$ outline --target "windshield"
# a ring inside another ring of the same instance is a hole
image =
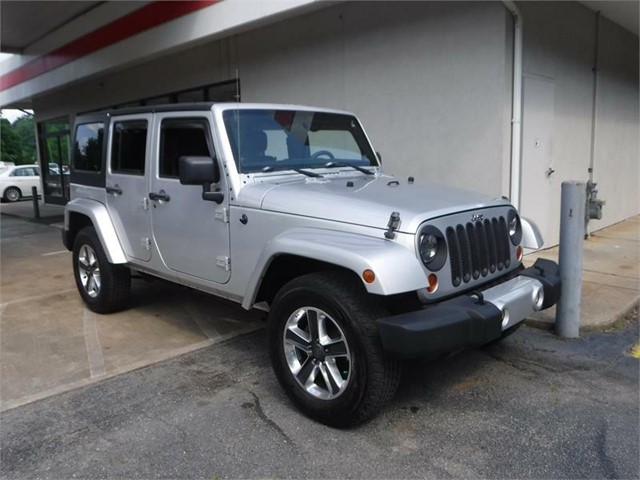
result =
[[[239,172],[244,173],[301,168],[320,168],[330,162],[337,163],[346,163],[359,166],[377,166],[376,157],[357,119],[351,115],[306,111],[237,109],[224,111],[223,117],[228,137]]]

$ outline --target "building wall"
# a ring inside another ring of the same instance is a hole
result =
[[[594,168],[594,179],[598,184],[599,196],[607,201],[604,210],[604,217],[602,221],[594,221],[592,229],[597,229],[640,213],[640,175],[639,94],[638,90],[639,80],[638,60],[639,56],[638,37],[629,33],[606,19],[602,19],[600,34],[600,64],[598,86]]]
[[[505,112],[505,91],[510,96],[510,60],[505,43],[506,11],[500,3],[368,2],[353,2],[300,18],[287,29],[269,28],[255,31],[240,37],[238,44],[244,100],[313,103],[354,111],[361,117],[376,148],[382,154],[384,169],[400,176],[412,175],[421,180],[449,184],[494,195],[509,194],[505,191],[503,159],[510,145],[508,108]]]
[[[36,99],[34,103],[38,119],[53,118],[71,112],[85,111],[193,86],[231,79],[239,72],[243,101],[257,101],[308,104],[352,110],[360,116],[375,146],[382,153],[385,170],[403,176],[413,175],[419,180],[449,184],[494,195],[508,194],[508,171],[502,167],[510,145],[509,115],[510,103],[510,51],[506,43],[509,16],[501,3],[356,2],[328,8],[167,56]]]
[[[118,72],[99,76],[33,99],[38,120],[62,116],[206,84],[233,79],[239,73],[243,101],[261,101],[309,104],[353,110],[360,116],[388,172],[496,195],[509,195],[512,61],[512,18],[501,2],[352,2],[326,6],[306,14],[169,54],[134,66],[122,65]],[[519,2],[524,20],[524,77],[550,83],[555,93],[549,115],[552,140],[548,150],[556,173],[547,178],[542,171],[522,178],[522,205],[525,216],[534,204],[534,217],[543,227],[548,246],[558,242],[561,181],[587,179],[590,164],[593,96],[593,60],[595,49],[595,13],[576,2]],[[638,214],[638,38],[603,18],[600,34],[601,66],[598,91],[594,175],[606,202],[603,221],[590,224],[595,229]],[[523,144],[523,153],[534,146]]]
[[[593,69],[596,44],[596,13],[575,2],[518,2],[524,18],[524,51],[523,66],[525,76],[542,79],[555,85],[555,103],[549,119],[553,122],[552,159],[555,172],[546,184],[538,178],[523,178],[523,214],[542,204],[549,213],[545,238],[547,245],[557,244],[559,239],[559,222],[561,183],[565,180],[588,180],[591,160],[591,152],[593,101]],[[600,50],[601,68],[598,81],[598,102],[596,124],[594,179],[599,185],[600,197],[607,200],[603,220],[589,225],[591,230],[604,227],[639,213],[638,192],[638,37],[603,18],[600,34]],[[529,145],[523,144],[524,160]]]

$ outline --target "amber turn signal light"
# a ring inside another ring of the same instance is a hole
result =
[[[523,250],[521,246],[518,246],[516,249],[516,257],[518,261],[522,260],[523,254]]]
[[[436,275],[431,273],[428,277],[428,287],[426,288],[427,292],[432,293],[436,291],[438,286],[438,279]]]
[[[372,270],[368,269],[363,271],[362,276],[363,280],[367,283],[370,284],[374,282],[376,277],[375,278],[375,274]]]

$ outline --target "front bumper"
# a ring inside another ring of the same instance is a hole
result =
[[[503,331],[514,326],[536,311],[542,310],[556,304],[560,295],[561,285],[557,263],[539,258],[532,267],[523,270],[516,276],[504,282],[479,292],[475,292],[428,306],[416,311],[380,319],[376,322],[384,349],[393,355],[404,358],[413,358],[453,351],[485,344],[500,337]]]

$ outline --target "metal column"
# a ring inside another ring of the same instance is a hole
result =
[[[562,183],[561,198],[561,212],[559,262],[560,275],[562,283],[562,293],[557,306],[555,327],[558,335],[568,338],[575,338],[579,337],[583,254],[584,226],[586,195],[586,183],[577,181],[566,181]]]

